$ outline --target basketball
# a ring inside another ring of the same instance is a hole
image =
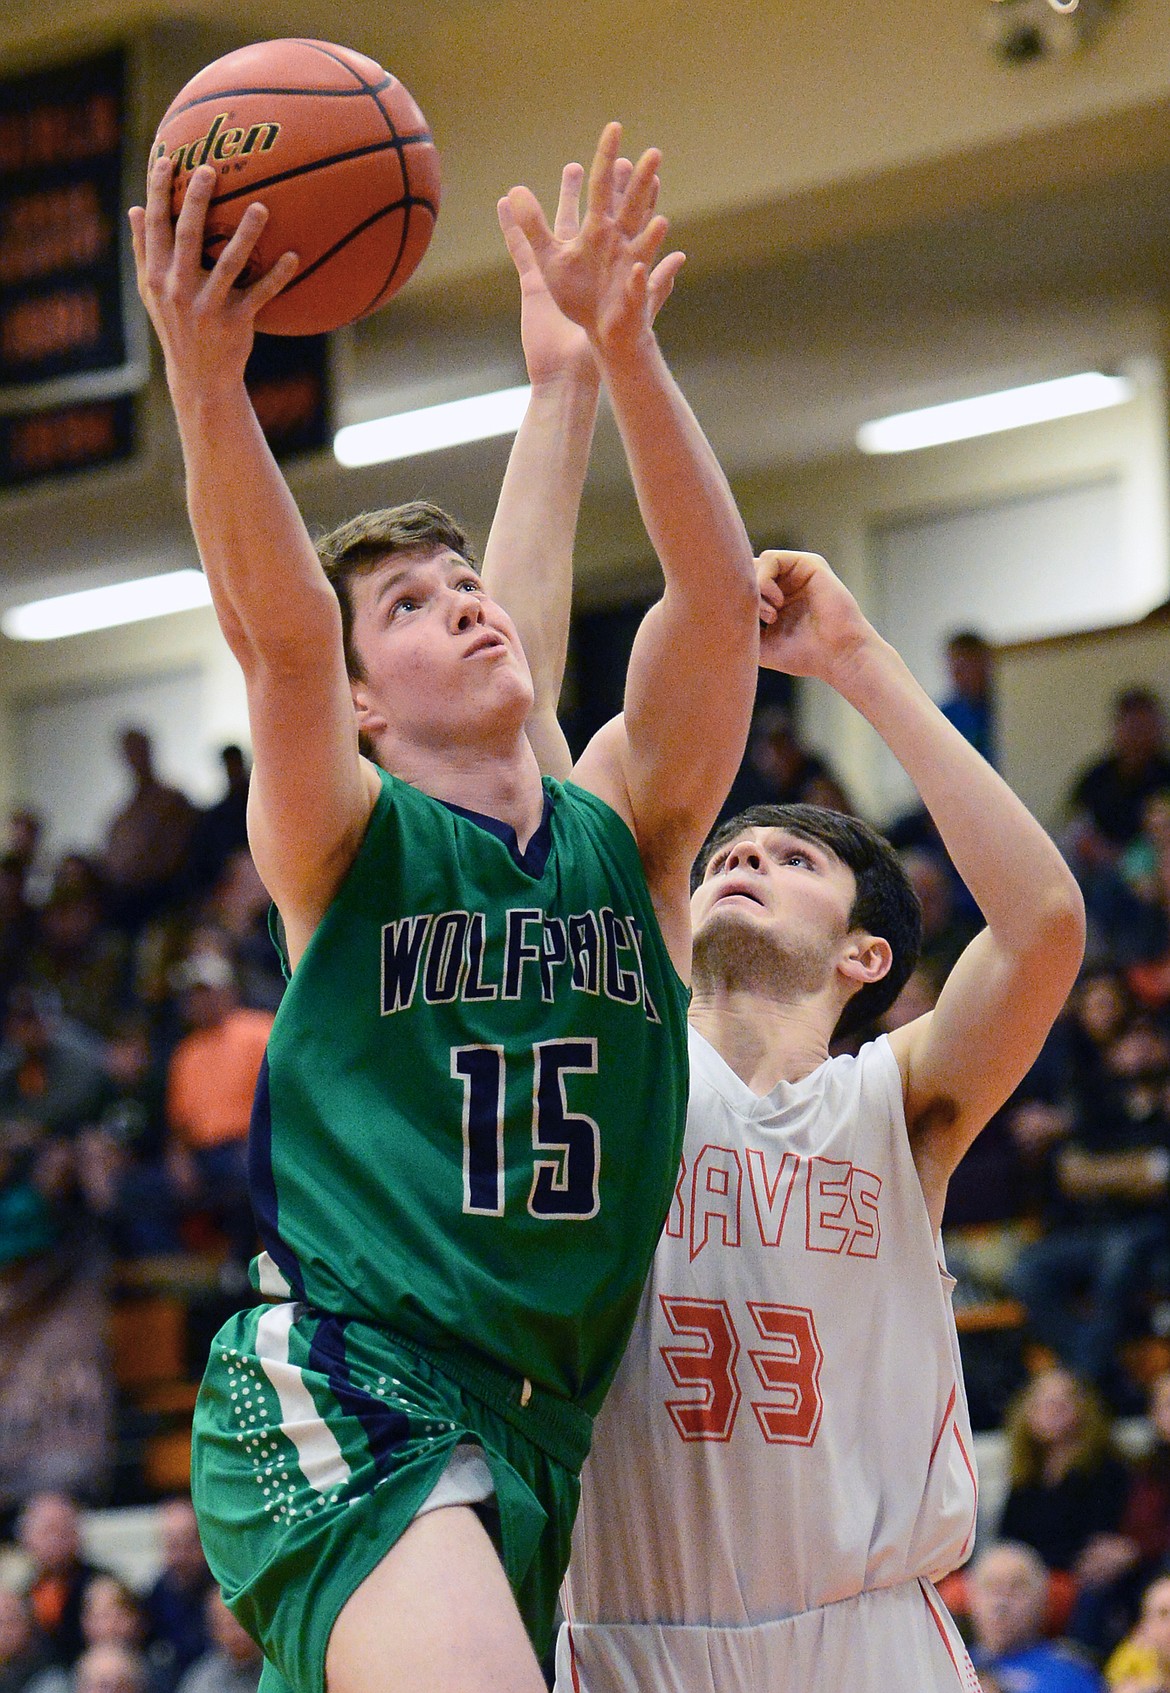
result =
[[[234,50],[200,71],[178,94],[160,122],[151,157],[166,153],[174,160],[172,211],[177,216],[194,169],[210,163],[220,175],[207,214],[204,264],[211,268],[250,203],[260,200],[270,214],[240,282],[244,285],[266,271],[286,250],[296,251],[301,261],[291,281],[257,316],[257,328],[277,335],[306,335],[335,329],[379,309],[404,285],[424,255],[436,221],[440,196],[440,161],[425,119],[407,89],[375,61],[350,49],[310,39],[277,39]]]

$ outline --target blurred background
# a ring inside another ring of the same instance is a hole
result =
[[[84,1528],[141,1590],[161,1569],[159,1502],[185,1486],[186,1425],[209,1334],[241,1298],[251,1235],[242,1164],[251,1079],[281,987],[242,827],[249,758],[242,681],[205,605],[74,634],[27,639],[30,604],[194,568],[175,429],[130,264],[124,209],[140,196],[150,141],[167,103],[195,70],[236,45],[279,34],[340,38],[394,70],[424,108],[444,160],[444,206],[425,262],[391,307],[331,338],[262,345],[250,376],[255,402],[311,527],[419,495],[452,509],[483,546],[511,437],[347,470],[332,449],[339,428],[523,383],[515,282],[495,221],[496,197],[522,180],[552,208],[562,163],[589,157],[603,122],[621,118],[628,151],[662,147],[662,206],[689,261],[658,326],[669,359],[732,481],[754,541],[822,551],[929,689],[1062,842],[1085,888],[1093,926],[1087,974],[1044,1059],[957,1177],[947,1231],[973,1410],[983,1435],[986,1540],[1007,1494],[1052,1471],[1097,1502],[1073,1535],[1037,1547],[1083,1605],[1051,1616],[1101,1662],[1135,1619],[1141,1590],[1170,1549],[1170,1478],[1141,1534],[1132,1489],[1170,1474],[1170,1391],[1162,1431],[1145,1414],[1170,1362],[1170,613],[1170,508],[1165,367],[1170,338],[1170,10],[1166,0],[1087,0],[1063,16],[1044,0],[696,0],[556,7],[533,0],[433,0],[421,7],[202,0],[163,9],[127,0],[9,0],[0,18],[0,828],[0,1267],[0,1520],[16,1533],[28,1499],[61,1490],[85,1505]],[[813,796],[889,828],[910,865],[928,914],[928,957],[895,1017],[929,1005],[978,917],[894,764],[860,720],[815,684],[762,689],[755,731],[732,801]],[[618,707],[628,642],[659,584],[613,427],[603,417],[582,512],[565,717],[576,745]],[[1100,408],[1015,426],[896,452],[862,449],[858,432],[877,419],[1097,372]],[[22,1543],[9,1564],[43,1644],[51,1614],[43,1552]],[[1098,1452],[1088,1434],[1094,1394],[1107,1439]]]

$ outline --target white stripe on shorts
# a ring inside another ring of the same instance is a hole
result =
[[[293,1302],[269,1307],[258,1319],[254,1347],[264,1372],[277,1394],[281,1416],[281,1430],[297,1450],[300,1469],[309,1483],[321,1495],[327,1494],[350,1480],[351,1470],[334,1435],[320,1414],[304,1379],[302,1369],[289,1361],[289,1337],[297,1307]]]

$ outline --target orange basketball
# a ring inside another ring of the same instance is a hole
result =
[[[225,55],[198,73],[178,94],[159,124],[152,157],[165,152],[174,159],[173,212],[177,216],[193,171],[206,162],[220,175],[207,215],[204,261],[210,269],[249,204],[260,200],[270,213],[242,282],[261,274],[286,250],[296,251],[301,262],[290,283],[258,314],[257,327],[272,334],[303,335],[328,331],[363,317],[385,304],[408,279],[426,252],[441,199],[439,157],[422,113],[402,84],[370,58],[344,47],[304,38],[256,43]]]

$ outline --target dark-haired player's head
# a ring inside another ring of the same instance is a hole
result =
[[[692,912],[695,929],[694,978],[697,991],[707,982],[816,993],[835,975],[842,942],[865,936],[886,945],[867,951],[865,968],[856,973],[860,983],[842,1009],[835,1032],[842,1036],[869,1025],[894,1002],[917,962],[921,939],[921,908],[909,878],[889,842],[859,819],[815,805],[757,805],[718,827],[703,848],[692,874]],[[703,890],[741,861],[744,885],[752,893],[712,899]],[[760,917],[753,910],[753,894],[759,895]]]

